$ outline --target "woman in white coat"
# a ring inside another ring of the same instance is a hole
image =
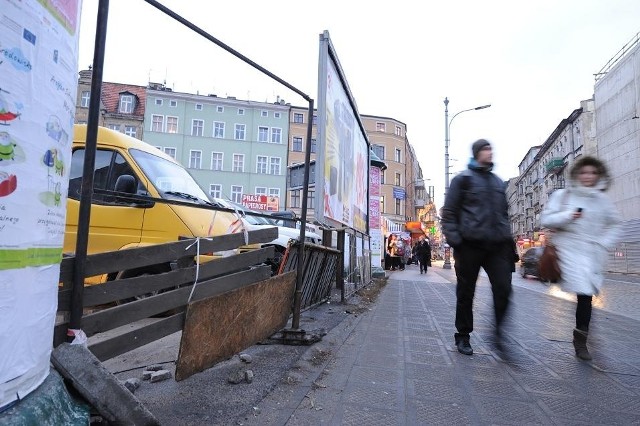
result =
[[[603,282],[603,273],[608,255],[607,250],[614,247],[618,237],[620,226],[619,215],[611,201],[605,194],[610,182],[607,169],[603,162],[593,157],[585,156],[578,159],[571,168],[569,188],[553,192],[541,217],[541,225],[554,231],[551,238],[557,250],[562,277],[560,284],[563,291],[577,293],[576,327],[573,331],[573,342],[576,354],[580,359],[587,360],[592,359],[586,346],[592,307],[592,296],[598,294]]]

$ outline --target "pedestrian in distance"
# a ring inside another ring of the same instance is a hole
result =
[[[390,269],[394,272],[400,265],[400,257],[398,253],[399,250],[398,245],[398,237],[394,234],[390,234],[388,238],[387,245],[387,253],[390,259]]]
[[[577,160],[571,168],[568,188],[553,192],[541,216],[541,225],[552,230],[551,239],[556,248],[561,272],[560,285],[563,291],[577,294],[577,303],[575,316],[576,325],[573,331],[573,343],[577,358],[584,360],[592,359],[587,347],[587,340],[591,317],[593,296],[598,294],[603,283],[603,273],[607,257],[607,249],[614,248],[620,232],[620,216],[613,204],[605,193],[611,182],[605,163],[594,157],[584,156]]]
[[[509,306],[512,289],[512,271],[514,259],[513,242],[504,182],[493,173],[492,150],[490,142],[484,139],[479,139],[472,144],[472,156],[467,169],[454,177],[446,195],[441,222],[447,242],[453,249],[457,282],[456,289],[455,344],[459,352],[465,355],[473,355],[473,350],[470,341],[470,335],[473,330],[473,303],[478,275],[481,267],[485,270],[490,280],[493,296],[495,323],[495,336],[496,348],[502,351],[503,323]]]
[[[420,273],[427,273],[428,266],[430,265],[431,253],[431,248],[429,242],[425,237],[421,237],[417,245],[416,254],[420,268]]]

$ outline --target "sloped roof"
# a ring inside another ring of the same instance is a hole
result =
[[[103,82],[101,98],[107,113],[118,113],[118,110],[120,94],[127,92],[132,94],[138,98],[132,115],[139,116],[144,116],[146,99],[146,89],[144,86],[140,86],[117,83]]]

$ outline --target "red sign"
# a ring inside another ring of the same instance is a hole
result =
[[[246,194],[242,194],[242,204],[249,209],[253,210],[268,211],[279,211],[279,197],[268,196],[266,195]]]

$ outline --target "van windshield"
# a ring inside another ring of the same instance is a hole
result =
[[[206,194],[200,187],[190,174],[181,166],[162,158],[140,150],[130,149],[129,152],[149,180],[156,188],[163,198],[167,198],[166,192],[187,194],[202,200],[209,200]]]

